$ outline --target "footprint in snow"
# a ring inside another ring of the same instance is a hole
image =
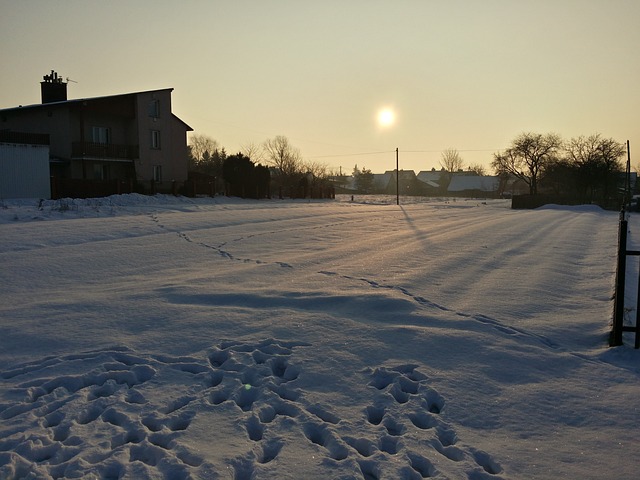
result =
[[[365,478],[381,478],[389,475],[395,478],[428,478],[437,476],[443,473],[447,476],[455,472],[465,471],[469,479],[481,478],[485,475],[494,476],[502,473],[502,468],[489,454],[461,444],[454,428],[443,419],[445,399],[428,384],[428,377],[416,369],[418,365],[405,364],[392,367],[384,366],[364,371],[369,375],[368,386],[372,393],[372,404],[363,410],[364,420],[378,437],[377,445],[368,438],[346,438],[347,443],[364,459],[372,456],[374,449],[395,457],[405,456],[409,464],[390,473],[387,465],[380,462],[374,465],[369,461],[362,460],[358,463]],[[424,444],[431,448],[425,449]]]
[[[101,478],[224,478],[230,474],[237,480],[285,475],[287,464],[304,452],[345,478],[428,478],[442,475],[457,478],[496,478],[503,470],[489,454],[465,445],[444,417],[446,401],[429,383],[428,378],[413,364],[382,366],[361,372],[361,391],[370,398],[357,415],[343,418],[333,404],[318,402],[318,397],[301,387],[305,372],[296,361],[296,349],[310,345],[269,339],[254,343],[234,341],[219,342],[203,356],[173,358],[168,356],[138,354],[122,347],[31,362],[0,373],[0,377],[11,386],[0,400],[0,478],[60,478],[93,474]],[[203,425],[217,425],[211,435],[235,435],[236,455],[228,458],[226,449],[195,450],[189,438],[192,433],[202,435]]]

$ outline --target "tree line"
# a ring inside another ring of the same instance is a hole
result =
[[[277,136],[260,144],[251,143],[246,145],[235,155],[228,155],[224,147],[211,137],[201,134],[193,134],[189,141],[189,172],[206,175],[214,179],[216,193],[253,198],[262,198],[269,197],[273,194],[295,198],[308,196],[312,189],[328,187],[331,173],[326,165],[304,160],[299,150],[291,144],[286,136]]]
[[[625,178],[620,174],[626,171],[623,160],[627,152],[626,145],[611,138],[606,138],[597,133],[589,136],[580,136],[565,140],[559,135],[554,133],[541,134],[532,132],[526,132],[518,135],[505,150],[494,153],[491,165],[496,175],[500,177],[503,190],[508,181],[514,177],[520,180],[527,186],[531,195],[542,193],[552,194],[566,197],[576,203],[596,203],[607,205],[614,203],[619,196],[619,190]],[[454,173],[463,172],[463,159],[457,150],[450,148],[441,152],[441,188],[445,190]],[[366,168],[359,169],[357,164],[353,172],[354,186],[361,193],[371,192],[373,185],[373,174]],[[470,165],[467,169],[467,174],[485,175],[485,169],[480,165]]]
[[[528,132],[518,135],[504,151],[495,153],[491,164],[497,175],[504,176],[512,175],[524,182],[529,188],[529,194],[536,195],[543,186],[545,192],[570,196],[582,203],[605,202],[616,196],[621,172],[624,172],[623,159],[626,153],[626,145],[611,138],[606,138],[598,134],[574,137],[565,142],[560,135],[553,133],[542,134]]]
[[[510,177],[515,177],[528,186],[530,195],[536,195],[541,192],[563,195],[581,203],[606,202],[617,196],[617,192],[621,177],[620,173],[625,171],[623,159],[627,151],[626,145],[611,138],[606,138],[597,133],[589,136],[580,136],[565,140],[559,135],[554,133],[543,134],[531,132],[525,132],[518,135],[505,150],[494,153],[491,167],[505,184]],[[462,172],[463,161],[456,149],[448,149],[442,152],[440,164],[444,172]],[[485,175],[483,166],[471,165],[468,170],[479,175]]]
[[[582,203],[605,202],[616,196],[621,172],[625,172],[622,161],[626,153],[626,145],[596,133],[589,136],[580,136],[565,140],[559,134],[526,132],[518,135],[505,150],[494,153],[491,167],[505,184],[508,178],[515,177],[528,186],[530,194],[535,195],[542,192],[569,196]],[[216,184],[216,192],[232,195],[260,198],[276,194],[292,197],[305,197],[310,189],[329,185],[330,178],[338,176],[325,165],[304,160],[299,150],[284,136],[277,136],[260,144],[246,144],[236,155],[230,155],[211,137],[200,134],[190,136],[190,146],[189,171],[214,177]],[[441,153],[441,171],[452,173],[462,171],[463,161],[457,150],[450,148]],[[362,192],[372,191],[374,174],[367,168],[360,169],[356,165],[352,174],[355,181],[355,187]],[[480,165],[471,165],[468,170],[484,176],[486,170]]]

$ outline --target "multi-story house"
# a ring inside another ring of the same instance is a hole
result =
[[[145,192],[176,191],[176,185],[182,186],[187,179],[188,161],[187,132],[193,129],[172,113],[171,102],[172,88],[73,100],[67,100],[67,85],[53,70],[50,75],[45,75],[41,84],[42,104],[0,109],[0,131],[49,134],[50,169],[54,197],[56,188],[66,188],[64,180],[71,180],[102,191],[90,192],[84,196],[97,196],[104,192],[97,186],[112,181],[129,183],[136,190]],[[61,184],[54,184],[56,179],[63,180]]]

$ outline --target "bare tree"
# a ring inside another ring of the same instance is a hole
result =
[[[241,148],[241,153],[245,156],[249,158],[255,163],[261,163],[265,161],[265,153],[264,149],[262,145],[251,142],[244,144]]]
[[[461,170],[463,166],[463,161],[458,151],[454,149],[450,148],[443,151],[442,150],[440,164],[442,168],[451,173],[457,172]]]
[[[533,133],[523,133],[514,139],[510,147],[503,152],[495,153],[492,166],[498,174],[505,173],[511,174],[524,181],[529,187],[530,194],[537,194],[539,181],[544,171],[545,166],[556,160],[563,145],[562,139],[559,135],[551,133],[545,135]]]
[[[304,165],[306,171],[313,175],[314,180],[326,180],[330,175],[329,168],[326,164],[312,161],[307,161]]]
[[[282,176],[287,177],[294,176],[302,172],[302,157],[298,149],[292,146],[286,136],[277,136],[272,139],[266,140],[263,145],[266,160],[269,164],[277,169]]]
[[[469,166],[469,171],[474,172],[479,176],[485,176],[486,174],[486,167],[480,164],[473,164]]]
[[[626,152],[626,146],[611,138],[607,139],[598,134],[594,134],[587,137],[581,136],[573,138],[568,142],[565,148],[566,158],[570,165],[574,167],[576,172],[576,181],[579,191],[584,195],[588,195],[592,200],[599,190],[604,200],[608,197],[611,189],[615,187],[616,173],[624,170],[620,160]]]
[[[207,135],[201,134],[194,134],[189,136],[189,146],[192,159],[196,165],[205,159],[205,153],[208,153],[209,156],[213,155],[215,151],[219,150],[219,145],[217,141]]]

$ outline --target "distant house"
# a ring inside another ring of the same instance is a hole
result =
[[[439,182],[441,177],[444,172],[433,169],[429,171],[421,171],[417,174],[417,178],[424,183],[429,184],[434,187],[439,186]]]
[[[68,100],[66,85],[53,70],[50,75],[45,75],[41,84],[42,104],[0,109],[0,130],[49,135],[49,151],[50,173],[54,179],[61,179],[60,188],[73,191],[72,185],[82,181],[84,196],[99,196],[105,193],[105,185],[112,185],[113,193],[123,184],[144,192],[175,191],[177,185],[187,181],[188,161],[187,132],[193,129],[171,112],[171,88],[91,98]],[[52,192],[54,196],[63,196],[65,192]]]
[[[497,196],[500,186],[500,179],[496,176],[485,176],[462,174],[458,174],[454,173],[451,178],[447,191],[450,194],[464,196]]]
[[[443,194],[443,184],[444,176],[448,173],[443,170],[438,171],[438,170],[433,169],[429,171],[420,171],[417,176],[417,180],[422,183],[422,188],[426,195],[434,195]]]
[[[374,178],[373,183],[374,192],[379,193],[388,193],[389,188],[392,178],[396,177],[389,171],[382,174],[374,174]],[[392,187],[395,189],[395,186]],[[395,193],[395,190],[392,191]]]
[[[396,177],[396,170],[385,171],[383,178],[386,182],[381,193],[390,194],[395,194],[399,192],[402,195],[420,195],[424,193],[414,171],[412,170],[399,170]]]

